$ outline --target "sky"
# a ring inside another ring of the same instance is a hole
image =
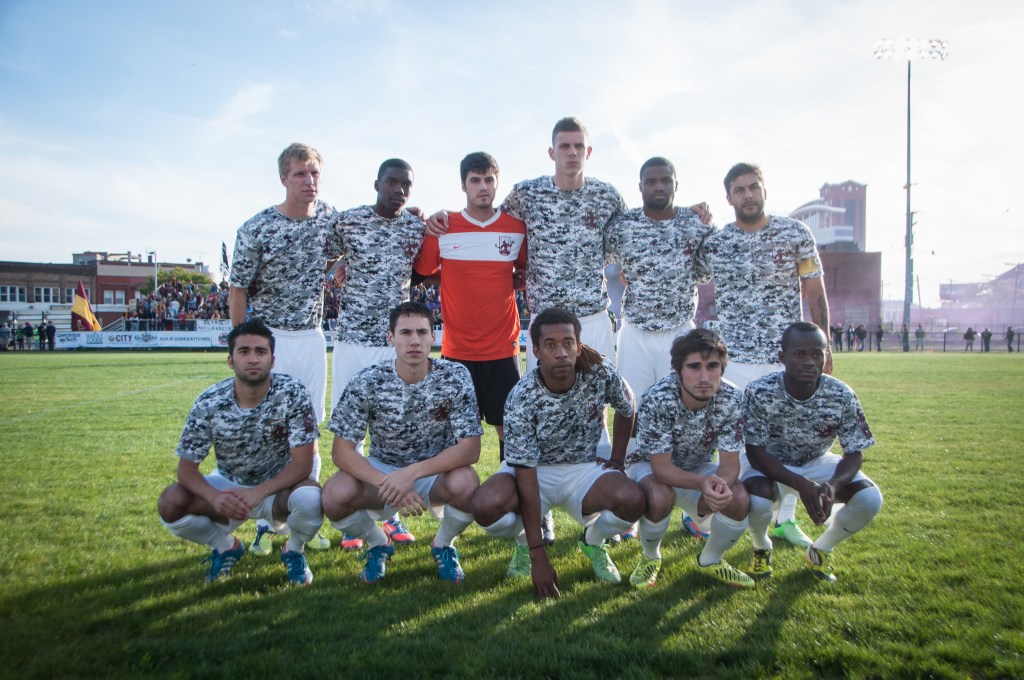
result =
[[[758,162],[765,172],[769,212],[785,214],[817,196],[821,184],[853,180],[867,185],[867,250],[883,253],[883,298],[903,299],[906,148],[906,61],[873,59],[876,39],[899,36],[946,39],[950,56],[943,62],[915,62],[912,71],[912,194],[916,223],[915,265],[925,306],[938,304],[939,283],[987,280],[1024,260],[1024,236],[1011,227],[1023,215],[1013,193],[1024,146],[1019,128],[1024,102],[1019,83],[1024,60],[1015,45],[1024,33],[1024,3],[1007,1],[831,0],[621,0],[485,2],[375,0],[180,0],[169,2],[0,0],[0,260],[70,263],[72,251],[156,252],[160,261],[202,260],[217,275],[222,241],[231,252],[236,230],[249,217],[284,198],[275,161],[283,147],[296,140],[318,147],[325,159],[320,197],[342,209],[373,202],[376,169],[385,158],[402,157],[415,168],[411,203],[429,211],[464,207],[457,166],[467,152],[484,150],[501,163],[500,199],[517,181],[551,173],[550,132],[556,119],[574,114],[588,126],[593,151],[586,174],[615,184],[631,207],[640,205],[637,170],[649,156],[668,156],[678,168],[678,205],[707,200],[719,225],[733,221],[721,179],[736,161]]]

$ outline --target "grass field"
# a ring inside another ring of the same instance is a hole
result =
[[[752,592],[735,592],[705,580],[693,570],[699,544],[672,528],[665,542],[663,574],[655,588],[641,592],[597,583],[574,545],[577,528],[557,511],[559,540],[552,553],[564,596],[558,601],[536,602],[527,582],[503,579],[510,548],[472,526],[459,542],[468,581],[457,588],[438,582],[427,545],[436,525],[425,518],[409,521],[419,542],[399,549],[383,585],[357,585],[358,558],[338,550],[309,554],[316,581],[307,589],[287,588],[277,558],[244,558],[228,581],[204,587],[200,562],[208,551],[171,537],[156,520],[155,501],[162,488],[174,480],[174,450],[184,417],[197,393],[229,374],[222,353],[66,353],[0,354],[0,588],[0,677],[136,676],[187,677],[723,677],[1024,677],[1024,584],[1020,516],[1024,491],[1024,361],[1018,355],[837,354],[836,375],[857,389],[879,444],[865,454],[865,471],[881,486],[886,503],[876,522],[836,550],[838,584],[817,583],[803,567],[801,551],[777,544],[775,579]],[[639,548],[633,541],[611,549],[622,572],[632,570]],[[489,433],[478,469],[485,479],[497,465],[497,441]],[[726,557],[739,566],[750,558],[746,536]],[[332,435],[325,433],[320,446],[329,453]],[[252,536],[251,522],[239,531],[245,540]],[[335,470],[326,455],[324,478]]]

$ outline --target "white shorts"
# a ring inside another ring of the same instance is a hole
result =
[[[758,378],[783,370],[782,364],[776,363],[756,364],[736,362],[731,359],[727,364],[723,377],[731,382],[742,390],[746,387],[748,383]]]
[[[604,469],[599,463],[579,463],[581,464],[541,465],[536,467],[540,496],[542,517],[553,507],[560,507],[585,527],[597,518],[597,513],[585,517],[582,512],[583,499],[599,478],[605,474],[624,474],[619,470]],[[509,474],[514,476],[516,470],[503,461],[495,474]]]
[[[580,341],[584,344],[608,358],[615,358],[615,336],[612,329],[611,319],[606,311],[601,312],[579,318],[581,325]],[[526,372],[530,371],[537,367],[537,360],[534,354],[531,334],[526,332]]]
[[[331,398],[331,406],[333,410],[346,386],[359,371],[375,364],[395,360],[395,349],[391,346],[377,347],[371,347],[336,341],[334,347],[333,358]]]
[[[290,532],[286,521],[278,521],[273,518],[272,509],[276,494],[272,494],[263,499],[261,503],[249,512],[248,519],[264,520],[278,533],[286,534]],[[219,470],[215,469],[210,474],[205,476],[206,481],[214,488],[220,491],[232,488],[253,488],[253,487],[232,482],[222,475]],[[229,519],[228,528],[232,532],[246,520]]]
[[[318,423],[324,421],[326,412],[325,407],[327,375],[326,341],[322,331],[317,328],[299,331],[289,331],[271,327],[275,340],[275,359],[274,372],[290,375],[301,381],[309,391]]]
[[[437,474],[417,479],[413,486],[413,490],[423,498],[430,507],[431,513],[436,519],[444,519],[444,504],[434,505],[430,499],[430,492],[437,478]],[[386,505],[380,509],[367,509],[367,513],[377,521],[388,519],[397,513],[399,509]],[[384,474],[390,473],[402,468],[384,463],[371,455],[366,459],[375,469]]]
[[[703,530],[708,531],[710,512],[702,519],[698,514],[698,504],[702,494],[699,490],[672,487],[675,493],[675,499],[674,506],[680,508],[700,525]],[[627,473],[632,480],[638,483],[648,476],[653,475],[653,471],[650,462],[639,462],[630,466]],[[703,476],[714,474],[718,471],[718,464],[714,462],[708,462],[692,472]]]
[[[830,453],[826,453],[802,466],[795,466],[785,465],[786,469],[819,484],[826,482],[834,475],[837,466],[842,459],[841,455]],[[765,475],[756,469],[750,468],[741,473],[741,482],[756,477],[764,477]],[[859,470],[850,483],[862,481],[872,481]],[[776,483],[780,490],[780,496],[791,487]]]
[[[633,390],[638,402],[648,388],[658,380],[672,373],[670,353],[673,340],[695,328],[694,322],[690,321],[674,328],[658,331],[649,331],[638,328],[623,318],[617,338],[616,366],[619,373],[629,384]]]

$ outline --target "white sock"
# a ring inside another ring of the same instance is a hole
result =
[[[707,566],[721,561],[725,552],[732,547],[748,527],[748,517],[741,520],[734,520],[719,512],[715,512],[712,517],[709,536],[697,562],[702,566]]]
[[[490,525],[481,527],[486,533],[493,537],[500,538],[517,538],[517,543],[520,536],[522,539],[522,545],[525,545],[525,535],[522,521],[520,515],[514,512],[508,512]]]
[[[780,490],[782,494],[776,521],[780,524],[790,520],[795,520],[796,509],[799,498],[797,494],[787,486],[780,485]]]
[[[344,534],[363,539],[369,547],[385,546],[388,542],[388,537],[370,516],[366,510],[360,510],[340,520],[331,523],[333,527]]]
[[[584,537],[585,542],[589,545],[599,545],[612,536],[620,534],[630,528],[633,523],[615,516],[610,510],[602,510],[597,519],[585,530]]]
[[[161,523],[174,535],[188,541],[208,546],[221,552],[231,549],[234,545],[235,539],[227,525],[217,523],[208,517],[201,515],[186,515],[180,519],[170,523],[160,519]]]
[[[643,554],[649,559],[661,559],[660,549],[661,543],[671,521],[671,515],[669,515],[657,522],[649,520],[646,516],[641,517],[638,523],[638,532]]]
[[[768,535],[768,526],[771,520],[772,508],[772,501],[755,495],[750,494],[750,507],[748,515],[749,529],[754,549],[772,549],[772,544]]]
[[[837,513],[828,529],[812,544],[816,549],[830,551],[839,543],[865,527],[875,517],[882,507],[882,496],[878,487],[873,486],[861,490],[854,494],[842,509]]]
[[[314,486],[304,486],[296,489],[290,494],[287,505],[289,512],[287,520],[290,533],[286,546],[286,551],[304,552],[305,544],[313,538],[319,530],[323,523],[323,517],[321,503],[321,490]]]
[[[433,547],[440,547],[452,545],[457,537],[473,522],[472,514],[456,509],[449,504],[445,507],[443,520],[433,542]]]

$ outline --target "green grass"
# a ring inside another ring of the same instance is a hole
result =
[[[665,564],[657,587],[642,592],[597,583],[573,545],[578,530],[567,516],[556,512],[559,540],[552,553],[564,596],[558,601],[536,602],[527,583],[503,579],[510,548],[472,526],[460,541],[468,581],[458,588],[439,583],[426,545],[437,526],[424,518],[408,522],[420,541],[399,549],[384,583],[372,588],[357,584],[358,558],[339,550],[309,555],[316,582],[308,589],[287,588],[276,557],[243,559],[231,580],[208,587],[201,585],[203,549],[171,537],[156,520],[155,501],[162,488],[174,480],[174,450],[184,417],[196,394],[228,373],[222,353],[75,353],[0,354],[0,617],[0,675],[5,677],[104,676],[213,676],[494,677],[1024,677],[1024,562],[1019,515],[1024,489],[1019,463],[1024,453],[1024,362],[1016,355],[837,354],[836,374],[857,389],[879,444],[865,454],[865,470],[881,486],[886,504],[874,524],[836,550],[838,583],[831,587],[814,580],[803,567],[801,551],[778,544],[774,580],[751,593],[720,588],[694,572],[698,544],[680,534],[675,520],[664,547]],[[479,469],[485,479],[497,465],[497,440],[488,432]],[[634,541],[611,549],[623,573],[632,569],[639,549]],[[750,559],[748,537],[726,556],[738,566]],[[329,453],[332,435],[325,433],[320,446]],[[335,470],[326,455],[324,477]],[[239,531],[251,538],[251,523]]]

